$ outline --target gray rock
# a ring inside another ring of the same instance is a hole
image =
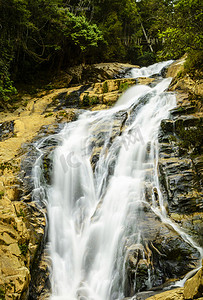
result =
[[[2,141],[12,137],[13,135],[14,137],[14,121],[5,121],[7,122],[0,123],[0,141]]]

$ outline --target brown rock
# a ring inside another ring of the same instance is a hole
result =
[[[172,290],[164,292],[165,293],[161,293],[148,298],[145,300],[184,300],[183,293],[183,288],[179,288]]]
[[[196,274],[196,275],[186,281],[184,288],[184,295],[185,299],[196,299],[199,297],[203,296],[203,266]]]
[[[120,95],[121,94],[116,91],[113,92],[105,93],[103,97],[103,103],[106,104],[114,104],[118,99]]]
[[[155,78],[141,77],[140,76],[137,80],[138,83],[142,85],[147,85],[151,83],[155,80]]]
[[[168,67],[167,74],[166,72],[166,77],[173,77],[177,76],[178,73],[183,70],[184,64],[186,60],[187,56],[188,55],[184,55],[182,58],[176,61]]]

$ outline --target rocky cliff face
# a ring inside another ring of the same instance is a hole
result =
[[[60,88],[46,92],[40,93],[33,98],[28,95],[24,96],[24,106],[20,106],[18,109],[11,113],[5,112],[0,113],[0,234],[0,299],[36,299],[46,297],[49,290],[48,267],[46,252],[43,248],[46,241],[46,211],[45,207],[32,201],[32,191],[33,187],[32,176],[32,166],[38,154],[32,144],[38,139],[51,134],[55,133],[63,127],[64,122],[68,122],[74,120],[80,112],[80,109],[89,108],[92,109],[105,109],[112,105],[118,98],[121,93],[129,86],[135,83],[135,80],[129,79],[120,79],[112,80],[111,78],[120,72],[123,72],[131,66],[114,63],[113,66],[107,64],[84,68],[75,73],[77,80],[71,75],[71,81],[84,79],[91,73],[91,81],[103,80],[103,83],[94,83],[84,86],[78,85],[68,88]],[[50,154],[54,147],[47,144],[44,152],[43,163],[45,180],[50,181]],[[63,86],[68,83],[63,81]],[[77,106],[79,109],[73,108]]]
[[[202,154],[203,140],[203,110],[202,106],[203,88],[203,81],[194,81],[187,75],[179,79],[177,77],[182,68],[182,61],[179,61],[170,67],[167,74],[175,76],[171,85],[170,90],[177,93],[177,107],[171,111],[170,119],[162,121],[159,136],[160,149],[159,154],[159,177],[169,216],[172,220],[178,224],[202,247],[203,245],[203,198],[202,190],[203,158]],[[184,287],[163,293],[158,294],[149,298],[145,297],[139,299],[159,300],[194,299],[202,299],[203,294],[202,275],[202,269],[200,269],[197,274],[186,282]]]
[[[92,84],[79,85],[69,88],[56,89],[46,93],[42,93],[34,98],[27,97],[28,103],[24,106],[19,108],[13,113],[1,113],[0,118],[1,122],[0,127],[0,299],[27,299],[29,294],[30,299],[45,299],[49,292],[48,263],[44,245],[46,241],[46,208],[42,205],[32,202],[32,195],[33,183],[31,179],[32,166],[37,156],[36,149],[32,146],[36,139],[55,133],[62,128],[64,123],[76,119],[81,109],[105,109],[111,106],[125,89],[136,83],[150,83],[155,79],[112,79],[119,70],[123,72],[131,66],[121,66],[115,63],[111,69],[109,63],[91,68],[79,70],[74,78],[73,70],[67,80],[77,82],[84,78],[91,77]],[[202,94],[202,82],[195,83],[187,76],[180,80],[174,79],[170,90],[177,91],[178,107],[171,112],[171,119],[162,121],[159,137],[160,149],[159,170],[161,187],[169,215],[172,220],[180,225],[201,245],[203,244],[202,235],[203,231],[202,173],[203,164],[202,155],[202,108],[200,98]],[[146,206],[145,211],[145,220],[141,215],[146,240],[143,244],[134,245],[129,249],[128,266],[126,281],[126,295],[132,295],[132,284],[136,272],[137,276],[137,292],[148,288],[148,269],[151,270],[153,286],[158,286],[170,279],[178,278],[197,265],[198,253],[193,249],[168,226],[161,223]],[[197,299],[202,291],[202,271],[196,273],[196,279],[189,279],[184,288],[168,292],[167,296],[160,294],[152,297],[161,297],[151,299]],[[43,160],[44,176],[46,181],[50,182],[51,154],[55,146],[47,144],[44,148]],[[118,117],[113,130],[114,136],[119,135],[126,118],[124,111]],[[92,159],[93,168],[101,149],[99,142],[92,141],[96,146]],[[181,67],[181,61],[168,70],[168,74],[176,75]],[[145,294],[139,293],[136,299],[146,299],[151,293]],[[146,189],[150,202],[150,194],[147,186]],[[197,288],[191,292],[192,286]],[[154,192],[155,198],[158,193]],[[152,295],[157,292],[152,291]]]
[[[64,120],[69,121],[73,119],[74,115],[72,109],[65,112],[56,111],[58,112],[51,114],[46,113],[46,108],[56,95],[69,89],[55,90],[48,94],[41,95],[29,101],[27,105],[19,108],[13,113],[5,112],[0,115],[1,124],[0,127],[0,299],[28,299],[30,281],[33,276],[38,265],[41,269],[41,274],[46,273],[47,269],[47,265],[45,259],[41,262],[40,258],[43,252],[46,235],[46,212],[42,206],[38,207],[37,203],[32,202],[32,191],[31,172],[33,163],[36,158],[36,153],[32,152],[32,146],[35,136],[45,135],[53,132],[58,125],[54,125],[58,121],[60,122]],[[41,281],[42,286],[41,291],[43,291],[45,284]],[[53,126],[46,126],[49,124],[53,124]]]
[[[202,294],[203,296],[203,266],[193,277],[187,280],[183,288],[177,288],[172,290],[157,294],[148,298],[146,299],[148,300],[184,300],[197,299],[201,300],[203,299]],[[146,298],[141,297],[140,299],[138,295],[137,300],[141,300]]]
[[[203,118],[201,97],[203,96],[202,84],[198,85],[195,83],[191,86],[192,79],[188,80],[188,75],[179,82],[175,79],[171,86],[171,90],[175,90],[177,94],[177,107],[171,111],[171,115],[170,119],[162,121],[159,137],[160,148],[159,163],[160,180],[164,194],[168,204],[168,211],[172,219],[188,231],[202,247],[203,226],[202,219],[203,215],[202,184],[203,158],[202,154],[203,140]],[[194,93],[196,90],[199,94]]]

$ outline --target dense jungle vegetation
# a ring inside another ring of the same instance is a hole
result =
[[[29,83],[36,79],[40,74],[53,74],[75,64],[113,61],[128,62],[141,65],[149,64],[159,60],[180,58],[184,53],[188,53],[186,69],[196,77],[202,65],[202,51],[203,47],[202,36],[202,5],[201,0],[93,0],[0,0],[0,95],[1,101],[9,101],[11,95],[17,92],[15,86],[20,82]]]

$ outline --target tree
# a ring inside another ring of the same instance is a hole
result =
[[[169,57],[178,58],[186,52],[197,51],[203,51],[203,20],[202,5],[200,0],[179,0],[174,3],[174,9],[173,18],[170,18],[170,24],[168,24],[168,28],[161,32],[159,36],[165,40],[164,49],[164,56],[168,58]]]
[[[113,1],[109,0],[102,0],[104,1],[95,0],[93,8],[93,20],[99,27],[102,31],[106,42],[106,45],[103,49],[102,55],[103,59],[108,61],[117,60],[129,60],[128,52],[130,52],[136,56],[138,54],[130,50],[134,49],[139,51],[137,45],[137,39],[139,38],[141,30],[139,23],[139,18],[137,14],[137,8],[136,4],[134,0],[117,0]]]
[[[12,79],[21,81],[26,79],[30,81],[36,70],[46,66],[46,69],[51,67],[57,70],[63,65],[65,66],[85,61],[86,56],[90,55],[94,55],[94,50],[98,48],[99,43],[103,40],[102,34],[96,24],[92,24],[84,15],[77,15],[69,11],[66,1],[60,0],[5,0],[1,0],[0,5],[1,16],[0,23],[0,49],[1,53],[0,62],[0,97],[5,100],[10,95],[16,91],[12,86],[12,82],[10,79],[10,73],[12,73]]]

